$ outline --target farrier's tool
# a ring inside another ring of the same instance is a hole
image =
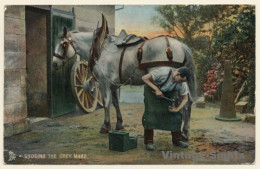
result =
[[[163,98],[169,101],[174,102],[176,100],[168,98],[163,95],[162,98]],[[154,91],[151,92],[156,93]]]

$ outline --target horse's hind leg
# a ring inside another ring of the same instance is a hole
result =
[[[124,129],[122,116],[121,113],[119,105],[119,90],[118,88],[115,88],[111,89],[112,93],[112,102],[116,110],[117,117],[116,130],[119,130]]]
[[[110,111],[111,95],[111,91],[109,87],[103,87],[101,91],[102,92],[103,100],[104,110],[105,114],[104,123],[102,127],[101,128],[100,133],[104,134],[109,132],[110,129],[111,131],[110,115]]]
[[[188,140],[190,135],[189,133],[190,125],[190,120],[191,110],[192,102],[189,101],[187,104],[186,106],[185,104],[185,110],[183,112],[183,119],[184,123],[182,132],[182,136],[184,140]]]

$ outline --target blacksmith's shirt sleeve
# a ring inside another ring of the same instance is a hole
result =
[[[189,89],[187,83],[186,82],[182,82],[181,84],[180,82],[180,86],[179,91],[180,95],[185,95],[189,93]]]
[[[150,74],[151,74],[153,81],[157,86],[157,83],[161,83],[160,82],[162,79],[161,80],[162,76],[162,70],[159,68],[158,68],[154,70],[149,73]]]

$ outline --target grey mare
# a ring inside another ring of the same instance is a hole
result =
[[[70,59],[74,57],[76,54],[77,58],[78,62],[80,58],[86,60],[86,62],[89,58],[89,53],[93,39],[93,32],[87,32],[71,31],[69,32],[65,26],[62,32],[58,35],[58,41],[56,42],[55,51],[52,62],[53,66],[54,69],[58,69]]]
[[[103,99],[105,115],[104,123],[100,131],[102,133],[106,133],[111,130],[110,115],[110,107],[111,99],[112,97],[112,102],[116,109],[117,117],[116,129],[118,130],[123,129],[123,120],[119,106],[119,94],[117,89],[123,84],[138,85],[142,85],[143,83],[141,77],[151,71],[151,68],[145,69],[140,69],[138,60],[136,56],[140,43],[130,46],[125,49],[124,56],[122,63],[120,75],[119,74],[120,69],[119,64],[123,49],[125,48],[116,46],[114,42],[116,37],[108,35],[108,28],[106,20],[102,13],[102,26],[96,30],[94,34],[89,63],[90,67],[95,78],[99,80],[99,85]],[[188,80],[188,84],[191,96],[183,111],[183,119],[184,123],[182,133],[185,139],[189,139],[189,130],[191,110],[192,100],[196,99],[196,89],[195,66],[191,51],[186,45],[173,38],[169,37],[169,44],[172,49],[172,53],[173,57],[183,61],[183,65],[190,69],[192,73],[192,77]],[[165,50],[166,46],[166,42],[164,37],[158,37],[153,39],[147,40],[143,47],[143,62],[162,61],[168,61]]]

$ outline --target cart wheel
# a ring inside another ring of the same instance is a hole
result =
[[[96,109],[98,100],[99,92],[98,87],[97,89],[97,84],[92,75],[88,69],[88,62],[86,61],[79,61],[74,64],[72,68],[71,75],[71,80],[72,92],[75,98],[77,103],[82,110],[89,113],[94,111]]]

